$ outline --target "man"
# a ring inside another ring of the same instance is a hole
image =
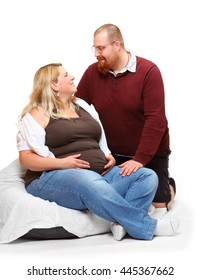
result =
[[[173,201],[175,193],[175,179],[169,178],[168,163],[170,151],[169,144],[169,133],[168,124],[165,113],[164,92],[164,87],[161,74],[157,66],[152,62],[137,56],[125,49],[123,37],[119,28],[112,24],[105,24],[97,29],[94,34],[94,39],[93,50],[98,61],[88,67],[81,79],[77,88],[76,96],[83,99],[96,108],[105,130],[109,147],[116,160],[117,164],[121,166],[121,174],[125,176],[137,171],[140,167],[144,166],[152,169],[157,173],[159,180],[159,185],[153,203],[155,208],[154,215],[155,218],[160,218],[167,212]]]

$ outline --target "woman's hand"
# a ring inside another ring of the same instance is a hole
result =
[[[113,154],[108,154],[110,155],[106,156],[107,163],[104,167],[105,171],[100,175],[102,175],[106,174],[111,168],[112,170],[112,168],[116,163],[115,158],[111,155]]]
[[[79,159],[79,157],[82,155],[80,154],[75,154],[75,155],[64,157],[66,158],[59,158],[61,164],[60,168],[62,169],[75,168],[75,169],[77,168],[86,169],[90,169],[90,165],[89,162]]]
[[[120,173],[122,176],[126,176],[132,174],[130,173],[135,172],[140,168],[144,166],[140,163],[136,161],[132,160],[129,160],[125,162],[124,163],[119,165],[120,169],[121,167]]]

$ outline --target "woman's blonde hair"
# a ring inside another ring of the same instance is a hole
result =
[[[58,118],[62,116],[63,104],[58,95],[51,87],[51,82],[53,82],[57,83],[58,81],[58,77],[60,73],[60,69],[58,68],[62,66],[62,64],[60,63],[51,63],[39,68],[35,74],[33,82],[33,87],[32,91],[30,95],[29,102],[23,110],[20,117],[22,118],[25,114],[29,112],[34,108],[39,108],[43,110],[45,114],[49,117],[56,118]],[[75,95],[74,97],[73,95],[69,101],[70,108],[71,107],[75,108],[76,107],[73,101],[75,101]]]

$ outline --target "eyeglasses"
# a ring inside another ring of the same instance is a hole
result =
[[[112,44],[116,42],[114,41],[112,42],[107,44],[103,46],[100,46],[96,47],[92,46],[91,49],[94,53],[97,52],[102,53],[107,46]]]

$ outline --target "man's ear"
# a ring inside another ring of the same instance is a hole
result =
[[[55,91],[58,91],[59,90],[58,85],[57,83],[53,82],[50,83],[51,88]]]

